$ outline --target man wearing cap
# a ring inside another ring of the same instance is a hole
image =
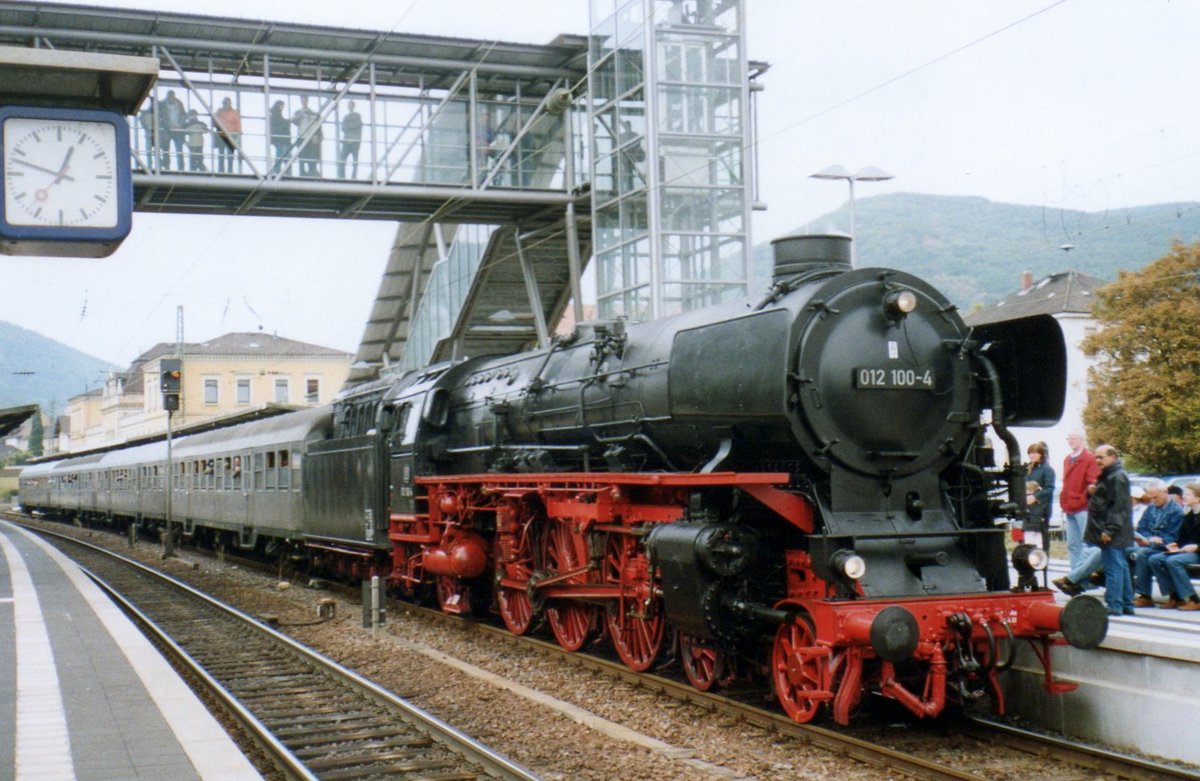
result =
[[[1152,597],[1153,577],[1149,558],[1154,554],[1166,551],[1168,544],[1177,542],[1183,519],[1182,507],[1170,498],[1165,481],[1154,479],[1144,487],[1149,504],[1139,520],[1134,535],[1135,546],[1134,563],[1136,597],[1134,603],[1136,607],[1151,607],[1155,605]]]
[[[1088,487],[1096,483],[1100,470],[1095,457],[1087,448],[1082,431],[1072,431],[1066,438],[1070,451],[1064,460],[1062,475],[1062,489],[1060,495],[1060,505],[1064,515],[1064,525],[1070,568],[1074,570],[1081,565],[1084,557],[1083,544],[1083,534],[1088,514]]]

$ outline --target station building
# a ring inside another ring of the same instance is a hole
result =
[[[72,398],[68,402],[70,452],[78,452],[163,433],[168,423],[160,389],[160,360],[179,356],[182,362],[182,391],[179,408],[172,421],[177,430],[215,419],[239,415],[270,406],[294,408],[330,403],[346,379],[353,357],[350,353],[259,332],[227,334],[205,342],[182,344],[159,343],[137,357],[125,372],[110,372],[104,387]]]

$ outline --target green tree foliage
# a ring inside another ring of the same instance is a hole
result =
[[[44,428],[40,411],[32,415],[28,450],[31,457],[36,458],[44,455]]]
[[[1083,418],[1094,440],[1109,442],[1159,473],[1200,472],[1200,243],[1188,245],[1176,243],[1169,254],[1137,272],[1120,272],[1116,281],[1098,290],[1093,315],[1102,327],[1083,342],[1084,351],[1098,360],[1090,375],[1093,384]]]

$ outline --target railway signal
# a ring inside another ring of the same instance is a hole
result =
[[[180,401],[182,376],[180,359],[162,359],[160,363],[161,389],[163,396],[163,406],[165,410],[176,411],[180,409]]]

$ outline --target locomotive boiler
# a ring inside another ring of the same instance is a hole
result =
[[[806,722],[827,711],[844,724],[868,693],[893,699],[919,716],[937,716],[950,700],[967,703],[989,696],[996,711],[1005,709],[999,674],[1012,664],[1018,642],[1028,642],[1042,663],[1049,692],[1074,688],[1053,679],[1051,648],[1063,643],[1090,649],[1104,638],[1108,620],[1099,601],[1079,597],[1063,607],[1031,576],[1046,565],[1045,552],[1021,545],[1009,555],[997,519],[1023,513],[1024,470],[1008,425],[1050,423],[1062,412],[1066,355],[1056,326],[1036,318],[973,332],[936,288],[909,273],[881,268],[851,269],[845,236],[778,240],[773,285],[759,300],[719,305],[648,323],[588,323],[540,350],[452,362],[357,387],[335,403],[328,426],[310,426],[287,451],[303,468],[288,486],[301,497],[301,529],[275,538],[278,544],[356,577],[379,573],[403,594],[430,596],[450,613],[495,613],[518,635],[546,625],[563,647],[576,651],[601,635],[629,667],[643,671],[673,651],[693,685],[708,690],[738,677],[766,676],[787,714]],[[246,531],[241,520],[191,518],[190,528]],[[1003,440],[1013,461],[1000,469],[992,465],[989,436]],[[100,469],[66,460],[40,470]],[[250,528],[280,529],[267,518],[250,518]],[[1039,356],[1037,368],[1021,360],[1023,349]],[[1022,577],[1015,589],[1009,581],[1010,561]],[[55,503],[39,493],[33,507]]]

